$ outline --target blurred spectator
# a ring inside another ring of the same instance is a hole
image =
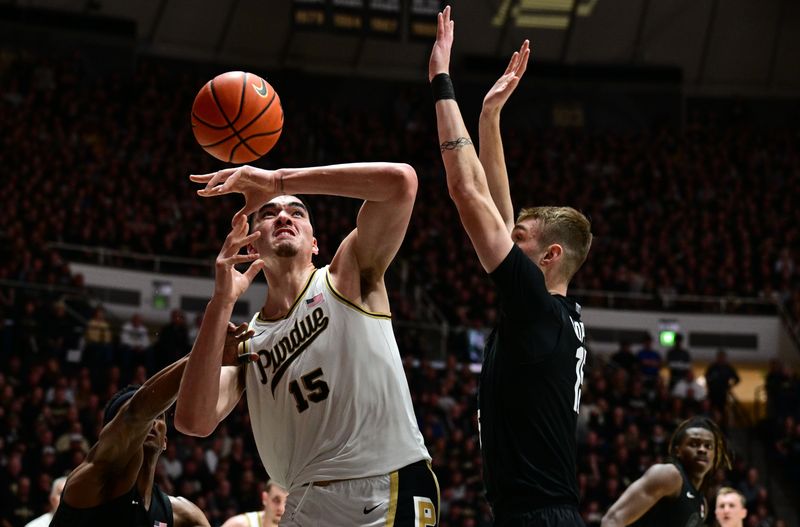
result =
[[[97,307],[87,325],[85,335],[84,363],[93,366],[97,366],[110,364],[114,358],[112,344],[113,335],[110,325],[105,317],[105,310],[101,307]]]
[[[171,480],[176,481],[180,478],[183,472],[183,466],[181,461],[178,457],[177,447],[174,442],[169,442],[165,454],[160,457],[159,463],[163,468],[166,474]]]
[[[708,397],[714,407],[717,408],[725,417],[728,394],[731,388],[740,382],[738,374],[734,367],[728,363],[726,351],[720,349],[717,353],[715,361],[709,365],[705,373],[706,384],[708,391]]]
[[[693,370],[689,369],[686,373],[673,387],[671,392],[674,397],[681,399],[688,399],[699,402],[705,400],[707,396],[707,390],[705,386],[699,382],[695,377]]]
[[[61,495],[66,481],[66,477],[61,477],[54,480],[52,484],[52,488],[49,494],[49,507],[47,512],[26,524],[25,527],[48,527],[52,518],[54,512],[57,508],[59,504]]]
[[[158,370],[186,355],[190,350],[190,344],[184,314],[180,309],[175,309],[171,311],[170,322],[161,328],[157,335],[157,339],[154,346],[155,358],[155,365]]]
[[[767,393],[768,413],[769,418],[776,422],[780,422],[788,415],[792,415],[798,407],[798,397],[800,397],[800,392],[796,376],[788,365],[783,363],[778,359],[774,359],[770,361],[769,371],[766,376],[765,383]]]
[[[619,350],[612,354],[610,361],[614,364],[631,375],[635,372],[638,366],[637,356],[633,354],[630,348],[630,344],[624,341],[620,343]]]
[[[689,352],[683,346],[684,336],[680,333],[676,333],[673,347],[667,352],[666,361],[669,368],[670,376],[670,387],[674,387],[676,383],[686,377],[691,368],[691,358]]]
[[[41,328],[38,314],[36,304],[32,299],[25,302],[22,315],[17,319],[16,326],[16,337],[15,349],[20,351],[22,356],[29,360],[37,356],[40,350],[40,337],[44,333]]]
[[[4,521],[11,527],[21,527],[32,520],[36,517],[39,506],[34,500],[31,491],[31,482],[30,478],[26,476],[22,476],[11,485],[13,489],[5,502],[3,514],[5,518],[0,517],[0,521]]]
[[[130,320],[125,322],[120,333],[120,347],[121,363],[124,370],[128,372],[133,365],[147,365],[146,352],[150,345],[150,339],[147,327],[143,324],[142,319],[140,314],[134,313]]]
[[[653,341],[652,336],[648,333],[643,342],[641,347],[637,353],[637,357],[640,371],[646,383],[651,386],[655,383],[659,375],[663,360],[661,354],[654,349],[652,345]]]
[[[746,506],[749,510],[755,510],[757,500],[759,493],[766,490],[759,480],[759,473],[757,469],[752,467],[747,472],[746,479],[739,484],[738,489],[745,498]]]
[[[77,325],[68,315],[66,309],[66,304],[62,301],[56,301],[52,307],[52,313],[48,320],[46,337],[48,352],[63,360],[68,349],[77,349],[80,337],[83,332],[81,326]]]

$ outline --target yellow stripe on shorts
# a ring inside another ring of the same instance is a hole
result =
[[[393,527],[396,515],[397,509],[399,489],[399,476],[397,471],[395,471],[390,474],[390,492],[389,509],[386,518],[386,527]]]

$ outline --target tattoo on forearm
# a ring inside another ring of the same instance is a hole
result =
[[[440,148],[441,152],[448,150],[453,150],[460,149],[468,145],[472,145],[474,143],[467,137],[459,137],[457,139],[441,143]]]

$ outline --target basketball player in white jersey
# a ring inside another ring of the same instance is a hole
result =
[[[271,480],[269,480],[266,485],[261,497],[262,498],[263,510],[259,511],[248,512],[234,516],[225,522],[221,527],[273,527],[278,526],[282,516],[285,511],[287,492],[282,488]]]
[[[390,319],[384,273],[402,243],[414,203],[417,185],[415,170],[405,164],[365,163],[272,171],[246,166],[190,178],[207,186],[197,193],[205,198],[237,192],[245,195],[245,207],[233,218],[233,226],[217,259],[215,287],[181,383],[175,418],[177,429],[190,435],[208,436],[232,409],[246,388],[253,432],[263,464],[271,478],[290,492],[281,525],[302,526],[438,525],[438,486],[418,427]],[[311,259],[318,251],[308,210],[295,193],[336,195],[364,200],[353,231],[344,238],[329,266],[317,269]],[[264,272],[270,289],[264,304],[249,326],[254,335],[244,350],[259,359],[238,369],[219,366],[224,339],[234,304],[260,270]],[[241,273],[233,265],[253,262]],[[247,226],[250,213],[253,233]],[[238,254],[246,246],[248,255]]]

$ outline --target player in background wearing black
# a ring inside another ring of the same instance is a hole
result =
[[[483,477],[497,526],[583,526],[578,510],[578,491],[576,477],[576,425],[586,351],[579,306],[565,297],[569,281],[585,260],[592,240],[588,219],[570,207],[541,207],[522,210],[515,223],[499,131],[499,111],[524,72],[529,55],[527,40],[513,56],[506,71],[486,97],[480,123],[481,154],[479,159],[462,119],[449,76],[449,63],[454,29],[449,6],[438,17],[437,37],[431,55],[428,71],[434,94],[441,153],[447,173],[448,189],[482,265],[495,284],[500,304],[498,324],[487,342],[480,380],[479,421],[483,460]]]
[[[68,477],[59,505],[50,523],[51,527],[105,526],[126,527],[163,527],[208,526],[208,520],[198,507],[184,498],[168,496],[155,485],[154,476],[158,458],[166,447],[167,426],[165,413],[175,400],[187,359],[184,357],[155,374],[141,386],[129,386],[116,393],[106,406],[104,413],[104,425],[98,440],[89,452],[86,459]],[[235,361],[238,344],[250,338],[252,333],[245,324],[235,327],[231,324],[228,330],[224,355],[227,361]],[[247,356],[245,360],[252,360],[258,356]]]
[[[730,461],[724,436],[716,424],[706,417],[693,417],[681,423],[671,437],[669,451],[673,458],[668,462],[651,466],[642,477],[631,484],[610,508],[602,520],[601,527],[616,527],[632,525],[639,527],[699,527],[704,523],[707,513],[706,494],[714,473],[721,467],[730,468]]]

